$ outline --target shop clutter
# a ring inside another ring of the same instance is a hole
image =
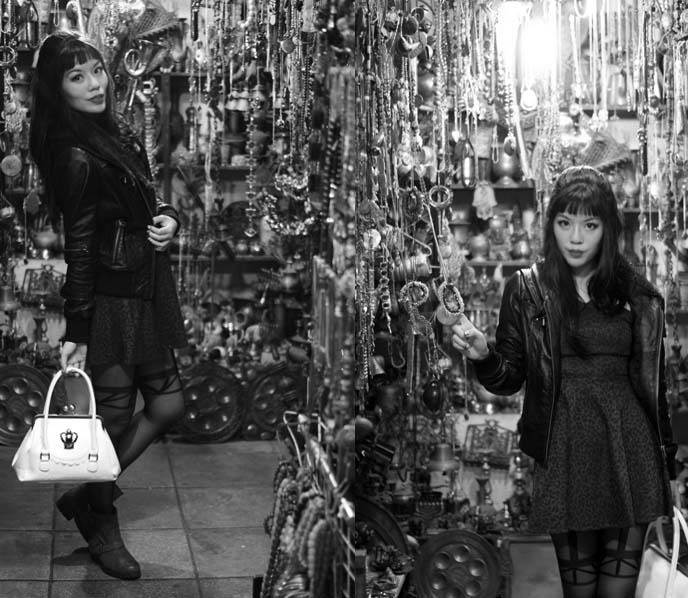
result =
[[[29,93],[35,50],[46,35],[59,28],[78,31],[96,42],[114,75],[116,103],[144,144],[159,197],[179,210],[181,228],[170,250],[189,346],[177,355],[184,381],[185,413],[173,434],[191,443],[217,443],[240,439],[280,440],[290,455],[274,472],[274,506],[264,523],[271,547],[260,598],[434,598],[463,595],[506,598],[519,577],[529,575],[518,550],[549,548],[549,538],[529,536],[532,460],[518,449],[518,421],[524,392],[498,397],[479,384],[471,365],[449,344],[449,330],[464,314],[493,340],[506,278],[542,256],[544,216],[555,179],[568,165],[592,165],[608,179],[624,218],[624,255],[666,296],[669,402],[678,422],[688,411],[688,317],[688,132],[686,120],[688,5],[683,1],[439,0],[191,0],[189,4],[152,0],[3,0],[0,59],[3,81],[0,206],[0,308],[6,315],[0,338],[0,443],[17,446],[43,405],[52,373],[59,367],[59,342],[62,332],[63,230],[49,211],[45,188],[28,153]],[[679,476],[685,508],[687,468]]]
[[[450,345],[450,330],[464,315],[494,342],[505,280],[543,255],[545,213],[556,179],[569,165],[593,166],[610,184],[623,219],[622,250],[631,265],[665,294],[667,314],[668,401],[676,423],[688,408],[685,382],[686,300],[681,291],[687,263],[681,246],[686,235],[686,132],[683,113],[688,6],[681,2],[653,3],[630,0],[602,2],[474,2],[459,0],[451,2],[377,2],[359,6],[360,87],[369,107],[363,153],[369,165],[357,211],[357,352],[359,401],[356,409],[355,546],[366,553],[366,597],[514,596],[561,595],[561,585],[550,537],[532,534],[530,524],[533,461],[517,447],[523,390],[509,396],[494,395],[478,382],[472,364]],[[677,483],[686,508],[685,468]]]
[[[311,8],[309,22],[302,24],[300,9],[257,3],[192,3],[183,9],[164,2],[7,2],[8,23],[2,35],[4,89],[1,234],[2,296],[0,304],[6,315],[0,354],[8,381],[21,379],[37,397],[44,396],[48,380],[58,363],[64,272],[63,231],[50,212],[46,191],[28,152],[29,94],[35,52],[41,40],[56,28],[77,31],[96,43],[114,75],[116,105],[143,142],[160,198],[178,208],[181,223],[170,252],[190,346],[177,355],[186,384],[187,413],[176,432],[192,442],[222,442],[236,437],[272,439],[285,409],[297,409],[305,396],[312,328],[312,256],[316,253],[337,261],[343,296],[353,284],[353,253],[346,257],[345,244],[353,241],[353,212],[349,209],[350,177],[343,177],[355,158],[347,140],[353,135],[353,70],[346,7]],[[10,444],[20,439],[40,406],[19,390],[10,392],[0,434]],[[330,109],[330,93],[340,98]],[[334,299],[321,310],[335,310]]]
[[[180,228],[169,250],[189,345],[176,354],[184,384],[185,413],[170,435],[181,441],[198,444],[242,440],[289,441],[300,487],[309,495],[308,523],[299,527],[301,558],[297,561],[280,547],[288,505],[278,505],[266,532],[276,538],[262,593],[268,595],[285,580],[284,564],[302,579],[301,586],[321,597],[340,587],[353,596],[353,503],[346,498],[353,475],[353,411],[355,392],[355,211],[360,170],[358,115],[364,109],[357,94],[354,51],[355,13],[349,3],[192,2],[182,6],[164,1],[66,1],[9,2],[1,7],[6,18],[0,38],[0,65],[3,81],[0,247],[0,307],[5,315],[0,348],[0,442],[17,447],[43,407],[53,373],[59,369],[60,340],[64,332],[62,286],[65,280],[64,229],[50,209],[49,193],[29,153],[28,134],[31,121],[30,89],[37,49],[46,35],[64,28],[89,38],[104,56],[114,80],[115,102],[145,149],[159,199],[177,208]],[[76,408],[63,393],[55,393],[50,409],[67,415]],[[332,555],[350,564],[348,575],[333,578]]]

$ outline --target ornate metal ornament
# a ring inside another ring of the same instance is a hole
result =
[[[0,443],[11,446],[18,446],[33,423],[34,416],[42,411],[50,380],[47,375],[32,366],[21,364],[0,365]]]
[[[483,536],[468,530],[450,530],[433,537],[424,544],[416,561],[413,576],[420,596],[424,598],[448,598],[456,596],[469,596],[473,598],[496,598],[500,583],[500,563],[497,551]]]
[[[246,408],[245,401],[245,390],[233,374],[226,368],[211,362],[206,362],[192,367],[184,375],[184,395],[186,408],[184,416],[180,424],[180,431],[190,441],[199,443],[227,441],[234,437],[242,427]]]
[[[306,396],[306,390],[305,379],[288,370],[283,363],[277,367],[268,369],[265,373],[259,376],[253,386],[253,394],[250,409],[251,416],[256,425],[263,431],[271,434],[275,432],[285,410],[292,409],[299,405]]]

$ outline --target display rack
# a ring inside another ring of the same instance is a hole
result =
[[[324,497],[328,512],[335,515],[328,520],[334,525],[335,539],[335,547],[332,568],[332,586],[330,595],[334,598],[354,598],[355,586],[355,552],[353,542],[355,518],[354,503],[343,495],[352,481],[340,472],[335,471],[324,440],[328,428],[318,414],[310,416],[292,411],[286,411],[283,419],[295,447],[299,468],[312,474],[313,484]],[[292,430],[294,420],[289,418],[295,418],[297,431],[303,440],[303,449],[299,451],[299,444]]]

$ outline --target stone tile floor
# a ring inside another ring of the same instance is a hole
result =
[[[107,576],[91,561],[84,542],[72,522],[66,521],[54,507],[54,500],[69,486],[19,483],[10,465],[16,448],[0,446],[0,598],[253,598],[255,587],[266,570],[270,539],[262,526],[273,505],[272,479],[276,468],[285,450],[277,441],[235,441],[226,443],[197,445],[165,440],[152,445],[139,460],[123,473],[119,481],[124,493],[117,503],[123,537],[128,548],[141,564],[143,577],[135,581],[120,581]]]

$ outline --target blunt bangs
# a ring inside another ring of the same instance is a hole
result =
[[[549,212],[551,217],[555,216],[560,213],[566,213],[601,218],[605,223],[617,217],[616,201],[611,187],[606,179],[602,180],[604,175],[592,172],[592,169],[581,169],[576,172],[570,172],[556,186],[550,199]]]
[[[38,57],[36,65],[36,71],[39,77],[47,83],[48,89],[55,87],[61,79],[64,73],[75,66],[93,59],[103,62],[103,57],[100,51],[95,46],[85,39],[73,33],[59,32],[48,37],[41,48]]]
[[[65,45],[63,49],[56,58],[55,63],[55,67],[60,74],[62,74],[77,65],[83,64],[94,59],[102,62],[102,57],[99,51],[93,46],[80,40],[76,39],[72,42]]]

